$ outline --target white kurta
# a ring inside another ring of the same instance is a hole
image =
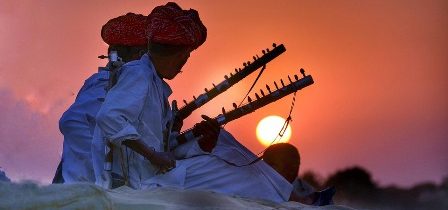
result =
[[[95,159],[94,163],[95,177],[99,179],[103,171],[104,157],[104,142],[112,142],[114,146],[114,162],[112,171],[118,174],[123,175],[121,168],[124,164],[125,173],[129,174],[129,182],[131,187],[139,189],[142,181],[155,175],[156,169],[142,156],[121,146],[123,140],[133,140],[140,139],[147,145],[155,148],[156,151],[163,151],[163,133],[171,116],[171,112],[168,100],[171,90],[167,83],[162,80],[157,74],[148,55],[144,55],[141,59],[127,63],[122,66],[120,75],[117,83],[108,93],[102,107],[98,113],[96,118],[99,129],[95,135],[92,151]],[[120,148],[122,148],[125,161],[121,162]],[[98,179],[97,183],[101,183]]]
[[[91,156],[91,147],[93,132],[95,125],[95,117],[104,99],[106,93],[105,89],[108,83],[109,72],[99,67],[99,72],[94,74],[86,80],[76,98],[74,103],[70,106],[68,110],[64,112],[59,122],[59,128],[64,137],[62,159],[62,175],[66,183],[70,183],[84,181],[92,182],[95,180],[93,172]]]
[[[283,202],[288,200],[293,188],[291,184],[273,169],[263,161],[248,166],[238,167],[227,164],[224,160],[239,165],[244,165],[254,160],[258,157],[242,145],[228,132],[222,129],[219,136],[217,144],[211,155],[202,155],[177,161],[177,167],[168,173],[163,175],[159,175],[145,181],[145,187],[148,188],[163,186],[174,187],[184,189],[195,189],[208,190],[229,195],[235,195],[243,197],[268,200],[276,202]]]

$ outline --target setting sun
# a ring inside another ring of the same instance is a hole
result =
[[[281,117],[272,115],[264,118],[259,122],[256,128],[256,134],[257,138],[259,141],[261,143],[265,146],[269,146],[276,138],[283,126],[285,122],[285,119]],[[282,137],[277,139],[274,143],[287,142],[288,142],[291,136],[291,128],[288,124],[288,126]]]

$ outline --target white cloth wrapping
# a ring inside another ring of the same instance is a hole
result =
[[[159,209],[170,210],[194,210],[203,209],[226,210],[237,210],[241,209],[248,210],[276,210],[280,209],[285,210],[354,210],[351,208],[333,205],[318,207],[320,206],[310,206],[295,202],[287,202],[279,204],[251,199],[246,199],[198,190],[184,190],[169,188],[160,188],[144,190],[135,190],[128,187],[122,187],[112,190],[106,190],[88,183],[80,183],[65,185],[56,184],[48,185],[38,185],[34,183],[24,182],[18,183],[0,182],[0,209],[4,209],[8,210],[13,209],[57,209],[68,210],[77,209],[100,210],[147,210]],[[446,194],[442,193],[438,193],[434,201],[440,206],[447,206],[446,198]],[[385,209],[392,209],[396,206],[396,202],[389,205],[383,205]],[[378,209],[378,205],[372,205],[371,209]],[[441,189],[439,192],[445,192]]]
[[[64,135],[62,159],[62,175],[66,183],[70,183],[83,181],[92,182],[94,181],[94,176],[91,155],[91,147],[93,132],[95,125],[95,117],[104,99],[106,93],[105,89],[108,83],[109,76],[109,72],[100,67],[99,72],[94,74],[86,80],[79,92],[74,102],[67,111],[65,111],[60,119],[59,124],[60,132]]]
[[[211,155],[203,155],[199,154],[190,158],[177,161],[177,167],[168,173],[150,178],[144,182],[144,188],[163,187],[174,187],[184,189],[193,189],[208,190],[229,195],[235,195],[243,197],[268,200],[276,202],[281,202],[288,201],[293,188],[291,184],[263,161],[259,161],[256,163],[248,166],[238,167],[230,165],[223,160],[239,165],[247,164],[258,157],[242,145],[228,132],[222,129],[219,136],[217,144]]]

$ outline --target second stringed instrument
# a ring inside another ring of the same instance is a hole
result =
[[[215,117],[215,118],[220,126],[239,118],[253,112],[258,109],[262,107],[278,100],[288,95],[304,88],[314,83],[314,81],[311,75],[305,75],[304,69],[299,69],[304,78],[299,79],[298,75],[294,75],[294,82],[289,75],[288,77],[290,84],[286,85],[282,79],[281,81],[281,88],[275,81],[274,83],[276,90],[271,92],[271,88],[266,84],[266,89],[270,93],[266,95],[263,91],[260,92],[261,96],[255,93],[256,100],[253,101],[252,98],[248,97],[248,103],[240,107],[238,107],[235,103],[233,104],[234,110],[227,112],[222,108],[223,113]],[[193,127],[181,133],[177,138],[177,143],[172,142],[177,145],[183,144],[200,136],[197,132]]]
[[[185,106],[180,108],[177,112],[176,115],[177,120],[181,121],[188,117],[192,112],[228,89],[232,86],[240,81],[261,67],[264,67],[266,64],[274,59],[287,50],[282,43],[277,46],[274,42],[273,47],[275,47],[271,50],[267,49],[262,51],[263,55],[261,57],[253,56],[253,62],[248,61],[243,64],[243,69],[235,69],[235,73],[230,73],[230,77],[226,75],[225,80],[221,82],[217,85],[213,84],[213,88],[209,90],[206,88],[204,93],[197,97],[193,96],[194,100],[188,103],[184,99]]]

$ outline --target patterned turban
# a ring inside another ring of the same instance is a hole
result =
[[[153,43],[174,45],[177,46],[187,46],[196,49],[205,42],[207,34],[207,29],[200,20],[198,12],[194,9],[186,10],[182,10],[176,3],[170,2],[165,5],[154,8],[148,16],[147,21],[148,26],[147,29],[149,41]]]
[[[140,14],[128,13],[127,14],[110,20],[102,27],[101,34],[103,41],[110,45],[138,46],[147,44],[146,27],[146,16]]]

